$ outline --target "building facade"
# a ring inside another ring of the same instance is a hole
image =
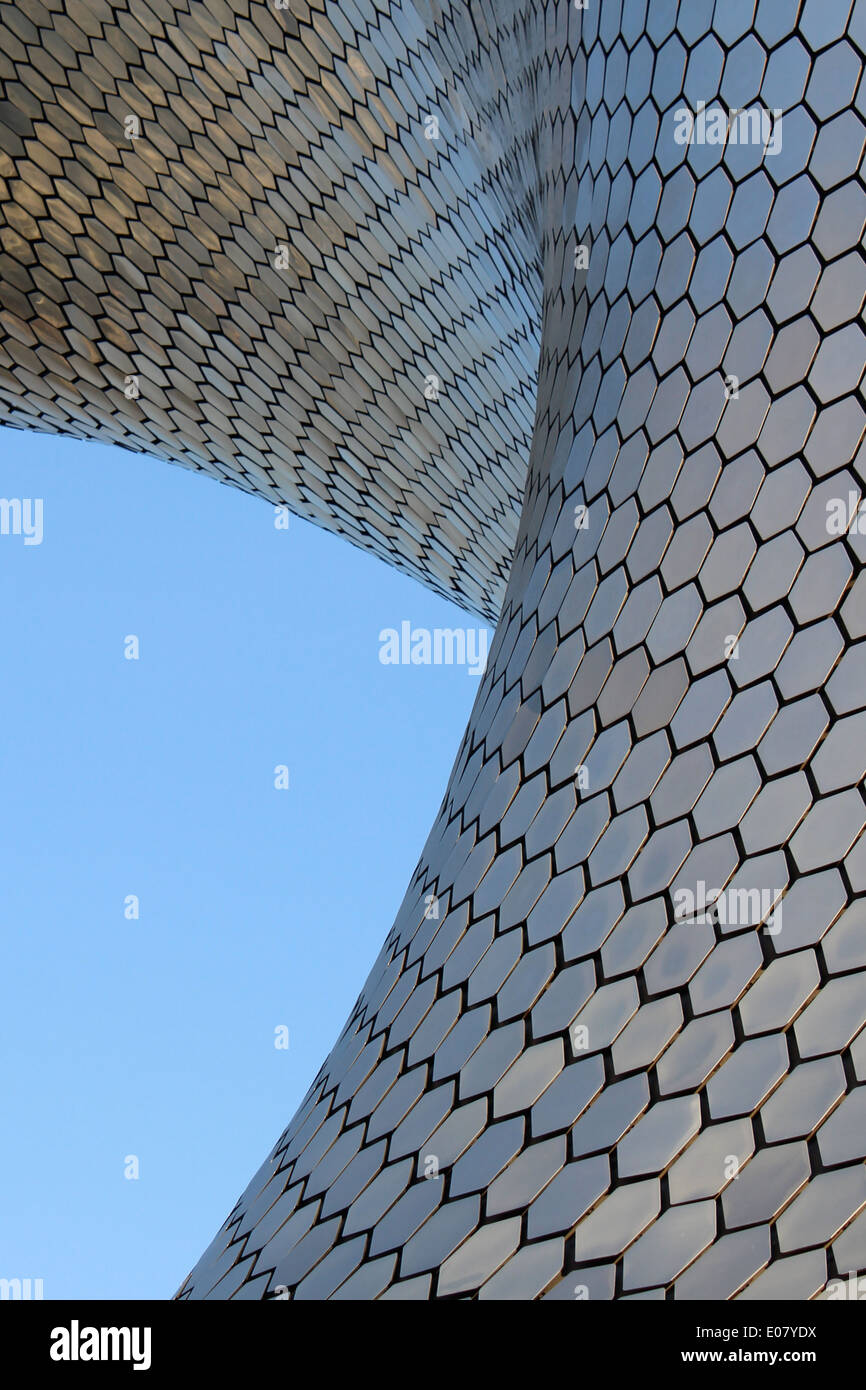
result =
[[[866,1265],[866,807],[866,643],[863,256],[866,8],[849,0],[549,0],[181,4],[142,0],[122,15],[105,2],[26,3],[3,9],[0,417],[7,424],[111,441],[201,470],[309,516],[496,623],[495,639],[444,799],[401,908],[343,1032],[288,1126],[178,1293],[179,1298],[809,1299]]]

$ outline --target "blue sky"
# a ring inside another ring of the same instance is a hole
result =
[[[27,547],[22,536],[0,535],[4,676],[0,686],[0,938],[3,966],[0,976],[0,1277],[43,1279],[44,1298],[162,1298],[172,1296],[283,1129],[342,1027],[399,905],[441,800],[479,682],[462,667],[382,666],[378,632],[408,619],[418,627],[477,627],[479,622],[386,565],[295,517],[279,532],[267,503],[180,468],[104,446],[0,429],[0,498],[43,498],[43,541]],[[290,767],[290,790],[274,790],[275,765]],[[124,659],[124,638],[139,637],[140,660]],[[274,1029],[289,1027],[290,1049],[274,1049]],[[128,1155],[139,1158],[139,1179],[123,1177]],[[125,918],[125,900],[139,897],[139,920]]]

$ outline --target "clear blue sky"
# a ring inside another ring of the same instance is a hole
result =
[[[277,532],[270,505],[198,474],[109,447],[0,429],[0,497],[44,499],[43,544],[25,546],[22,536],[0,535],[3,677],[0,687],[0,1115],[0,1277],[43,1278],[45,1298],[168,1297],[174,1293],[287,1123],[346,1019],[390,926],[441,800],[479,682],[460,667],[385,667],[378,662],[379,631],[409,618],[415,626],[479,626],[477,621],[369,555],[297,519]],[[282,762],[290,767],[290,791],[274,790],[273,769]],[[132,893],[140,898],[140,920],[126,920],[123,902]],[[140,638],[140,661],[124,660],[124,637]],[[274,1049],[274,1028],[290,1028],[289,1052]],[[125,1158],[139,1158],[139,1180],[124,1179]]]

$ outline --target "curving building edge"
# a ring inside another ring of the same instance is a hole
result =
[[[488,664],[443,803],[397,917],[346,1026],[297,1113],[178,1293],[185,1298],[813,1298],[866,1265],[866,808],[866,581],[863,577],[864,186],[866,7],[846,0],[607,0],[487,3],[225,3],[27,3],[3,8],[0,421],[118,443],[187,465],[292,507],[498,622]]]

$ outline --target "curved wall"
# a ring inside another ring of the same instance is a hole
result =
[[[109,438],[203,468],[294,506],[499,621],[487,669],[441,808],[400,911],[345,1029],[294,1118],[181,1289],[178,1297],[812,1298],[833,1275],[866,1268],[866,1031],[864,732],[863,428],[864,12],[842,0],[547,4],[308,7],[140,6],[124,31],[83,27],[87,52],[55,13],[57,63],[74,49],[85,85],[54,94],[55,70],[17,80],[3,118],[16,141],[3,171],[17,200],[5,244],[2,394],[11,422]],[[283,226],[302,279],[279,281],[256,258]],[[118,113],[139,101],[149,143],[132,158],[116,137]],[[131,405],[117,389],[131,363],[160,388]],[[30,4],[3,19],[22,45],[47,11]],[[24,193],[14,179],[22,159],[44,171]],[[445,384],[438,401],[418,394],[427,370]],[[431,109],[440,118],[439,143],[423,133]],[[34,108],[56,95],[55,127]]]

